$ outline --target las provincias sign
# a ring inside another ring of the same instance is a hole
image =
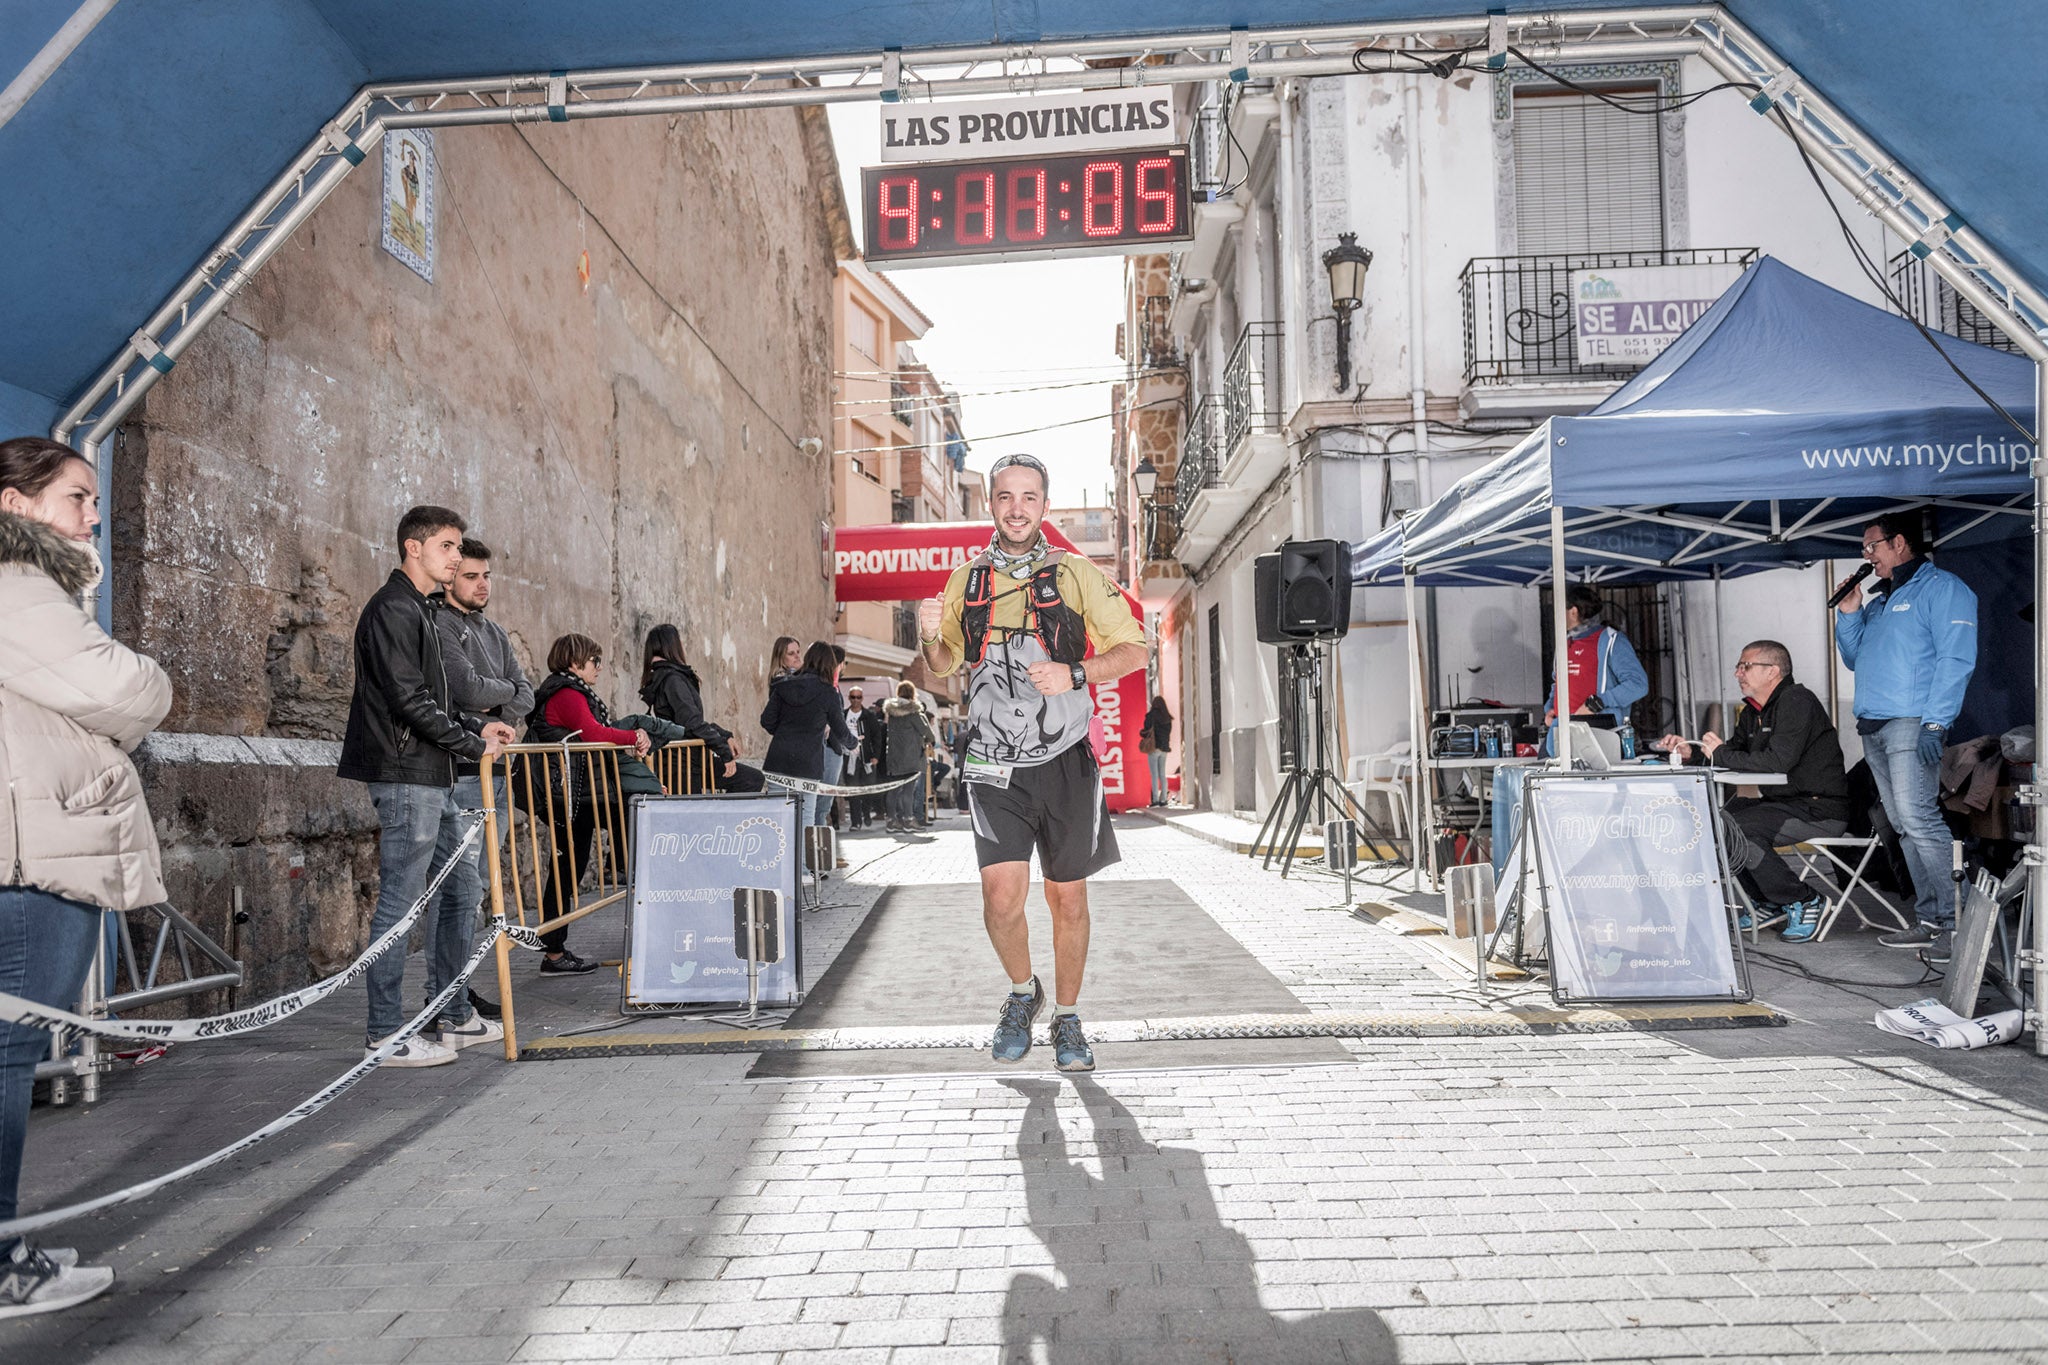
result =
[[[927,105],[884,104],[880,115],[882,159],[885,163],[926,162],[1090,152],[1165,145],[1175,142],[1173,100],[1157,88],[1070,92],[1025,98],[938,102]]]

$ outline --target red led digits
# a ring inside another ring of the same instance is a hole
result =
[[[1170,157],[1141,159],[1135,166],[1137,211],[1137,231],[1142,234],[1170,234],[1176,229],[1173,161]]]
[[[1089,163],[1082,172],[1083,198],[1082,227],[1088,237],[1116,236],[1123,231],[1124,219],[1123,191],[1124,187],[1124,168],[1120,161],[1099,161]]]
[[[1035,167],[1017,167],[1010,170],[1007,177],[1008,205],[1005,217],[1005,235],[1010,242],[1034,242],[1045,238],[1047,226],[1047,173],[1043,165]]]
[[[995,230],[995,174],[990,170],[962,172],[955,179],[955,242],[964,246],[986,245],[993,242]]]
[[[911,175],[884,176],[880,181],[877,211],[879,219],[880,247],[885,250],[902,250],[916,248],[919,239],[918,178]]]

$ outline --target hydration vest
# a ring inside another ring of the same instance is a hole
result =
[[[1065,602],[1060,593],[1058,579],[1060,561],[1056,556],[1040,567],[1023,586],[1009,590],[1027,592],[1025,631],[1035,635],[1051,660],[1066,664],[1081,662],[1087,651],[1086,623],[1083,615]],[[991,626],[997,574],[984,559],[972,563],[965,586],[962,625],[967,664],[977,666],[983,662]]]

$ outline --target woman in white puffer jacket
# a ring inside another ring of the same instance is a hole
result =
[[[104,909],[124,910],[165,901],[157,840],[129,753],[167,712],[172,689],[161,667],[103,633],[81,602],[103,572],[91,539],[99,523],[95,472],[74,450],[44,438],[0,441],[0,991],[46,1005],[74,1008],[90,967]],[[113,1283],[112,1269],[78,1265],[75,1251],[0,1236],[0,1318],[50,1311],[88,1299]],[[0,1224],[15,1216],[18,1181],[37,1060],[48,1054],[49,1034],[40,1030],[0,1022]]]

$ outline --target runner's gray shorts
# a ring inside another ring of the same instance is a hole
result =
[[[1047,881],[1068,882],[1083,880],[1120,861],[1097,764],[1086,741],[1075,744],[1041,765],[1013,769],[1010,784],[1004,788],[980,781],[967,784],[979,866],[1029,860],[1035,848],[1039,855],[1043,876]]]

